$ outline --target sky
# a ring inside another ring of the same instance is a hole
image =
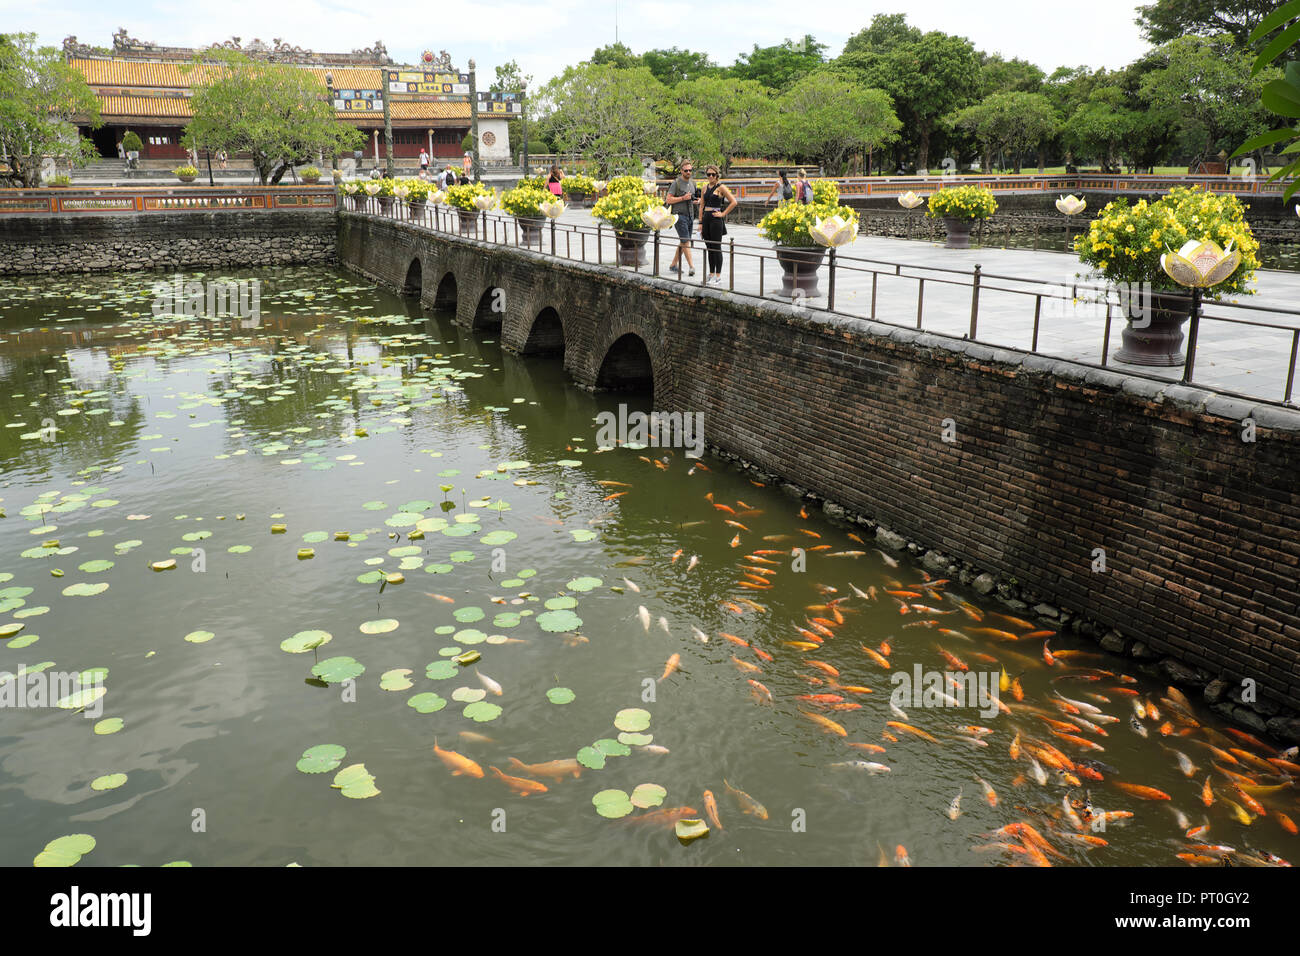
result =
[[[1058,65],[1120,68],[1148,48],[1135,23],[1136,5],[1129,0],[1091,0],[1085,6],[1040,0],[929,0],[922,4],[893,0],[821,0],[807,6],[772,0],[716,0],[706,5],[668,0],[491,0],[340,2],[333,0],[231,0],[178,6],[173,0],[0,0],[0,23],[6,32],[36,32],[41,44],[60,46],[64,37],[74,34],[81,43],[111,47],[113,33],[123,26],[130,37],[169,46],[205,46],[238,35],[245,44],[256,37],[270,44],[274,38],[318,52],[346,52],[382,41],[395,61],[413,64],[424,49],[449,51],[454,65],[463,70],[474,57],[484,88],[494,77],[494,66],[515,59],[537,85],[615,39],[616,19],[618,39],[639,53],[647,49],[674,47],[706,51],[717,64],[730,64],[739,53],[810,33],[836,56],[848,37],[867,25],[874,14],[906,11],[909,23],[924,30],[937,29],[969,38],[980,49],[1029,60],[1050,74]]]

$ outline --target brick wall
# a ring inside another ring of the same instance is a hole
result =
[[[656,409],[703,413],[707,444],[808,489],[835,506],[959,561],[964,568],[996,573],[1031,600],[1048,600],[1073,616],[1117,631],[1124,647],[1140,644],[1184,664],[1193,684],[1215,676],[1256,681],[1265,714],[1278,712],[1269,702],[1300,704],[1300,412],[1223,398],[1201,391],[858,320],[820,321],[774,302],[740,303],[723,293],[449,237],[351,213],[339,218],[339,252],[342,262],[391,287],[400,287],[412,258],[421,258],[426,303],[448,271],[456,276],[458,322],[471,327],[482,296],[498,286],[506,291],[501,342],[527,352],[532,321],[552,307],[564,328],[566,370],[581,384],[595,386],[610,346],[628,332],[644,339],[654,374]],[[1256,422],[1255,442],[1241,439],[1247,415]],[[1097,549],[1104,549],[1105,572],[1094,570]],[[942,441],[946,421],[955,431],[955,443]]]

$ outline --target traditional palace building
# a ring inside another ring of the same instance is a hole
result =
[[[445,50],[439,57],[426,51],[419,67],[398,67],[390,58],[383,43],[346,53],[318,53],[275,40],[270,46],[256,38],[245,45],[236,37],[207,49],[236,51],[250,58],[295,66],[318,78],[323,96],[332,95],[338,120],[359,127],[368,134],[367,159],[383,156],[383,88],[401,92],[390,101],[395,157],[416,157],[424,146],[435,158],[460,158],[462,140],[470,130],[469,76],[454,69]],[[112,50],[80,44],[74,35],[64,39],[63,50],[69,64],[83,74],[98,99],[103,126],[95,131],[84,125],[80,131],[94,141],[102,157],[117,157],[117,144],[127,130],[134,130],[142,142],[141,159],[183,159],[187,155],[179,140],[191,116],[190,85],[198,70],[189,74],[180,70],[203,50],[161,46],[131,38],[123,28],[114,34]]]

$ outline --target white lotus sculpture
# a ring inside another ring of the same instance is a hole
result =
[[[646,195],[652,196],[656,196],[658,192],[658,186],[656,182],[652,181],[647,181],[643,183],[643,189]]]
[[[1060,197],[1055,203],[1057,210],[1067,216],[1073,216],[1083,211],[1086,207],[1086,200],[1082,200],[1072,195]]]
[[[341,185],[344,193],[350,196],[357,194],[358,190],[357,184],[349,182]]]
[[[473,204],[478,211],[486,211],[492,208],[496,204],[496,194],[490,194],[488,195],[480,195],[473,197]]]
[[[855,241],[858,230],[858,223],[852,220],[845,221],[842,217],[836,215],[824,220],[818,217],[813,225],[809,227],[809,232],[814,241],[819,245],[833,248],[837,248]]]
[[[555,220],[559,218],[564,212],[567,206],[561,201],[556,199],[542,202],[539,206],[540,211],[548,218]]]
[[[601,180],[597,180],[593,182],[593,187],[596,193],[599,193],[605,189],[607,185],[607,181]]]
[[[913,191],[909,191],[897,197],[899,204],[905,208],[910,210],[919,206],[924,202],[923,198],[919,196]]]
[[[376,196],[380,191],[382,187],[379,183],[365,183],[363,186],[364,191],[371,197]]]
[[[1193,288],[1208,288],[1229,278],[1241,262],[1240,251],[1233,250],[1231,241],[1226,249],[1220,248],[1217,243],[1209,239],[1188,240],[1176,253],[1172,251],[1162,255],[1160,259],[1161,268],[1178,284]]]
[[[406,200],[410,193],[410,188],[404,185],[399,185],[394,188],[394,195],[399,199]]]
[[[443,203],[446,198],[446,192],[442,190],[434,190],[427,196],[427,202],[433,205],[438,205]]]
[[[671,228],[676,224],[678,217],[661,204],[647,210],[642,213],[643,222],[656,231],[661,231]]]

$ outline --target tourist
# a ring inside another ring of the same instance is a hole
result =
[[[445,188],[450,188],[453,186],[457,185],[457,175],[453,166],[449,165],[444,174]]]
[[[801,168],[797,172],[798,180],[795,189],[795,197],[800,204],[808,204],[813,201],[814,195],[811,182],[808,180],[806,170]]]
[[[705,243],[708,269],[709,274],[706,281],[721,285],[723,254],[721,250],[721,238],[726,234],[725,217],[737,207],[737,200],[725,184],[721,183],[718,167],[711,165],[706,170],[708,183],[700,199],[699,214],[702,237]]]
[[[563,174],[558,165],[552,164],[547,182],[547,188],[551,193],[557,197],[561,196],[563,192],[562,179],[563,181]]]
[[[691,250],[691,240],[694,223],[694,204],[697,198],[697,190],[692,180],[693,164],[688,160],[682,163],[680,174],[669,187],[665,202],[677,215],[676,230],[680,241],[668,271],[676,270],[681,275],[680,260],[684,253],[690,276],[695,275]]]
[[[421,179],[427,178],[427,174],[429,163],[429,156],[424,147],[422,147],[419,154],[419,161],[421,172]]]
[[[789,181],[785,170],[779,170],[779,180],[774,183],[772,188],[765,200],[765,204],[770,202],[779,189],[781,196],[781,201],[785,201],[793,198],[793,188]]]
[[[218,158],[221,170],[227,170],[227,164],[228,156],[226,151],[223,149],[218,151]]]
[[[118,139],[116,146],[119,159],[125,162],[126,158],[126,152],[122,141]]]

